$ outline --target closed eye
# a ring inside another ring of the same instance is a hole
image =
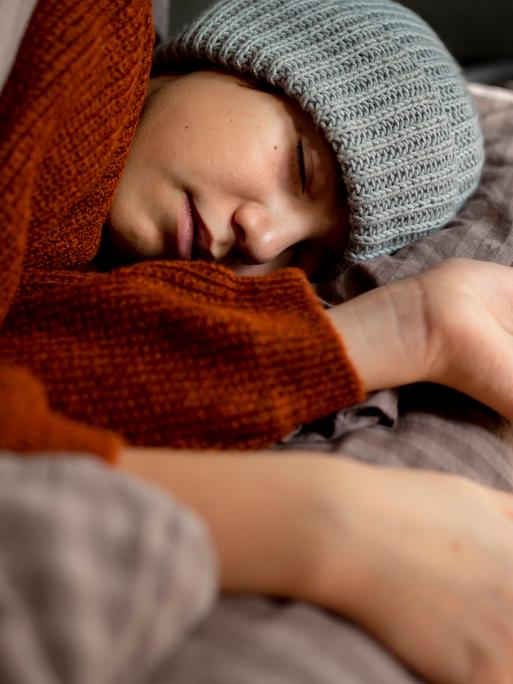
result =
[[[305,166],[304,149],[301,137],[298,141],[296,149],[297,160],[299,175],[301,183],[301,192],[305,194],[307,183],[307,175]]]

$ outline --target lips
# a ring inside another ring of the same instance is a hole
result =
[[[213,261],[214,258],[211,252],[212,239],[212,235],[209,229],[203,220],[201,215],[196,206],[191,196],[189,200],[195,229],[192,254],[192,258],[208,261]]]
[[[185,260],[191,260],[195,234],[195,229],[191,203],[188,195],[186,195],[178,216],[177,235],[177,247],[179,258]]]
[[[210,249],[213,241],[212,235],[202,218],[197,208],[191,195],[186,193],[185,200],[180,210],[178,218],[176,239],[178,258],[185,260],[195,260],[200,259],[206,261],[215,261]]]

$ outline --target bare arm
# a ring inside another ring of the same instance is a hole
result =
[[[380,468],[352,461],[318,455],[259,453],[204,454],[154,449],[128,449],[122,454],[121,469],[171,492],[201,514],[210,529],[219,558],[221,590],[283,596],[315,603],[340,613],[364,627],[407,664],[433,684],[503,684],[513,672],[513,594],[510,589],[513,572],[513,497],[448,474],[399,468]]]
[[[381,468],[319,455],[258,453],[195,454],[154,449],[127,449],[121,457],[121,469],[169,490],[200,513],[209,526],[219,555],[221,589],[288,596],[316,603],[346,615],[370,631],[419,674],[435,684],[503,684],[513,677],[513,497],[458,477],[440,473],[397,468]],[[420,380],[440,382],[471,395],[513,418],[513,393],[510,388],[513,375],[513,271],[505,267],[466,261],[450,261],[417,277],[364,295],[329,312],[368,391]]]
[[[451,259],[416,276],[376,289],[328,311],[328,315],[344,340],[346,348],[368,391],[422,381],[439,383],[460,391],[489,406],[507,418],[513,421],[513,392],[511,380],[513,376],[513,270],[508,267],[490,263],[459,259]]]
[[[360,467],[351,461],[337,461],[325,456],[312,457],[300,452],[288,452],[286,456],[278,456],[271,452],[196,452],[129,448],[122,453],[120,465],[121,469],[177,495],[199,513],[209,524],[219,556],[221,589],[230,592],[244,591],[306,599],[314,580],[323,551],[322,523],[326,485],[335,474],[338,479],[341,499],[345,499],[344,490],[351,485],[351,474]],[[349,580],[350,574],[347,567],[340,584]],[[341,533],[339,543],[343,543],[345,535]]]

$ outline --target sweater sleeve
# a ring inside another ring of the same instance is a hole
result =
[[[18,49],[15,62],[0,97],[0,227],[3,235],[0,257],[0,336],[3,336],[3,323],[17,292],[24,269],[34,260],[50,269],[56,264],[61,268],[83,268],[95,254],[98,236],[128,152],[143,101],[150,67],[153,38],[150,0],[112,2],[105,0],[85,3],[80,0],[39,0]],[[43,378],[34,370],[39,363],[9,366],[16,353],[10,347],[0,371],[0,447],[22,452],[44,451],[93,452],[111,462],[122,441],[113,433],[91,427],[56,410],[46,392]],[[46,354],[39,345],[37,355]],[[65,390],[73,395],[73,386]]]
[[[240,277],[219,266],[198,262],[147,262],[107,273],[29,272],[5,321],[0,342],[0,357],[31,369],[44,382],[51,406],[71,419],[117,432],[132,444],[184,448],[262,448],[287,435],[296,426],[328,414],[364,398],[361,382],[347,357],[342,342],[315,297],[304,275],[296,268],[257,278]]]
[[[2,363],[0,367],[0,449],[28,453],[37,451],[50,453],[75,452],[96,454],[108,462],[114,462],[123,441],[117,436],[105,430],[90,427],[77,421],[68,419],[50,408],[42,384],[30,373],[25,369]]]
[[[153,38],[150,0],[125,0],[121,5],[105,0],[85,4],[79,0],[45,0],[38,3],[0,101],[0,225],[4,234],[0,257],[0,359],[9,369],[0,396],[0,447],[19,451],[44,450],[91,451],[111,460],[122,438],[136,445],[202,448],[256,448],[270,445],[299,425],[362,399],[362,387],[344,352],[344,346],[317,302],[304,276],[294,268],[263,278],[239,278],[219,266],[197,263],[145,263],[103,274],[90,270],[115,188],[121,176],[146,92]]]

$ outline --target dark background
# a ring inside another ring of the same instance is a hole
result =
[[[513,79],[513,0],[399,0],[404,4],[420,14],[438,33],[455,57],[464,67],[468,77],[477,80],[490,83],[500,83]],[[169,28],[172,33],[192,18],[203,8],[211,4],[211,0],[171,0]],[[259,0],[246,0],[251,3]]]

